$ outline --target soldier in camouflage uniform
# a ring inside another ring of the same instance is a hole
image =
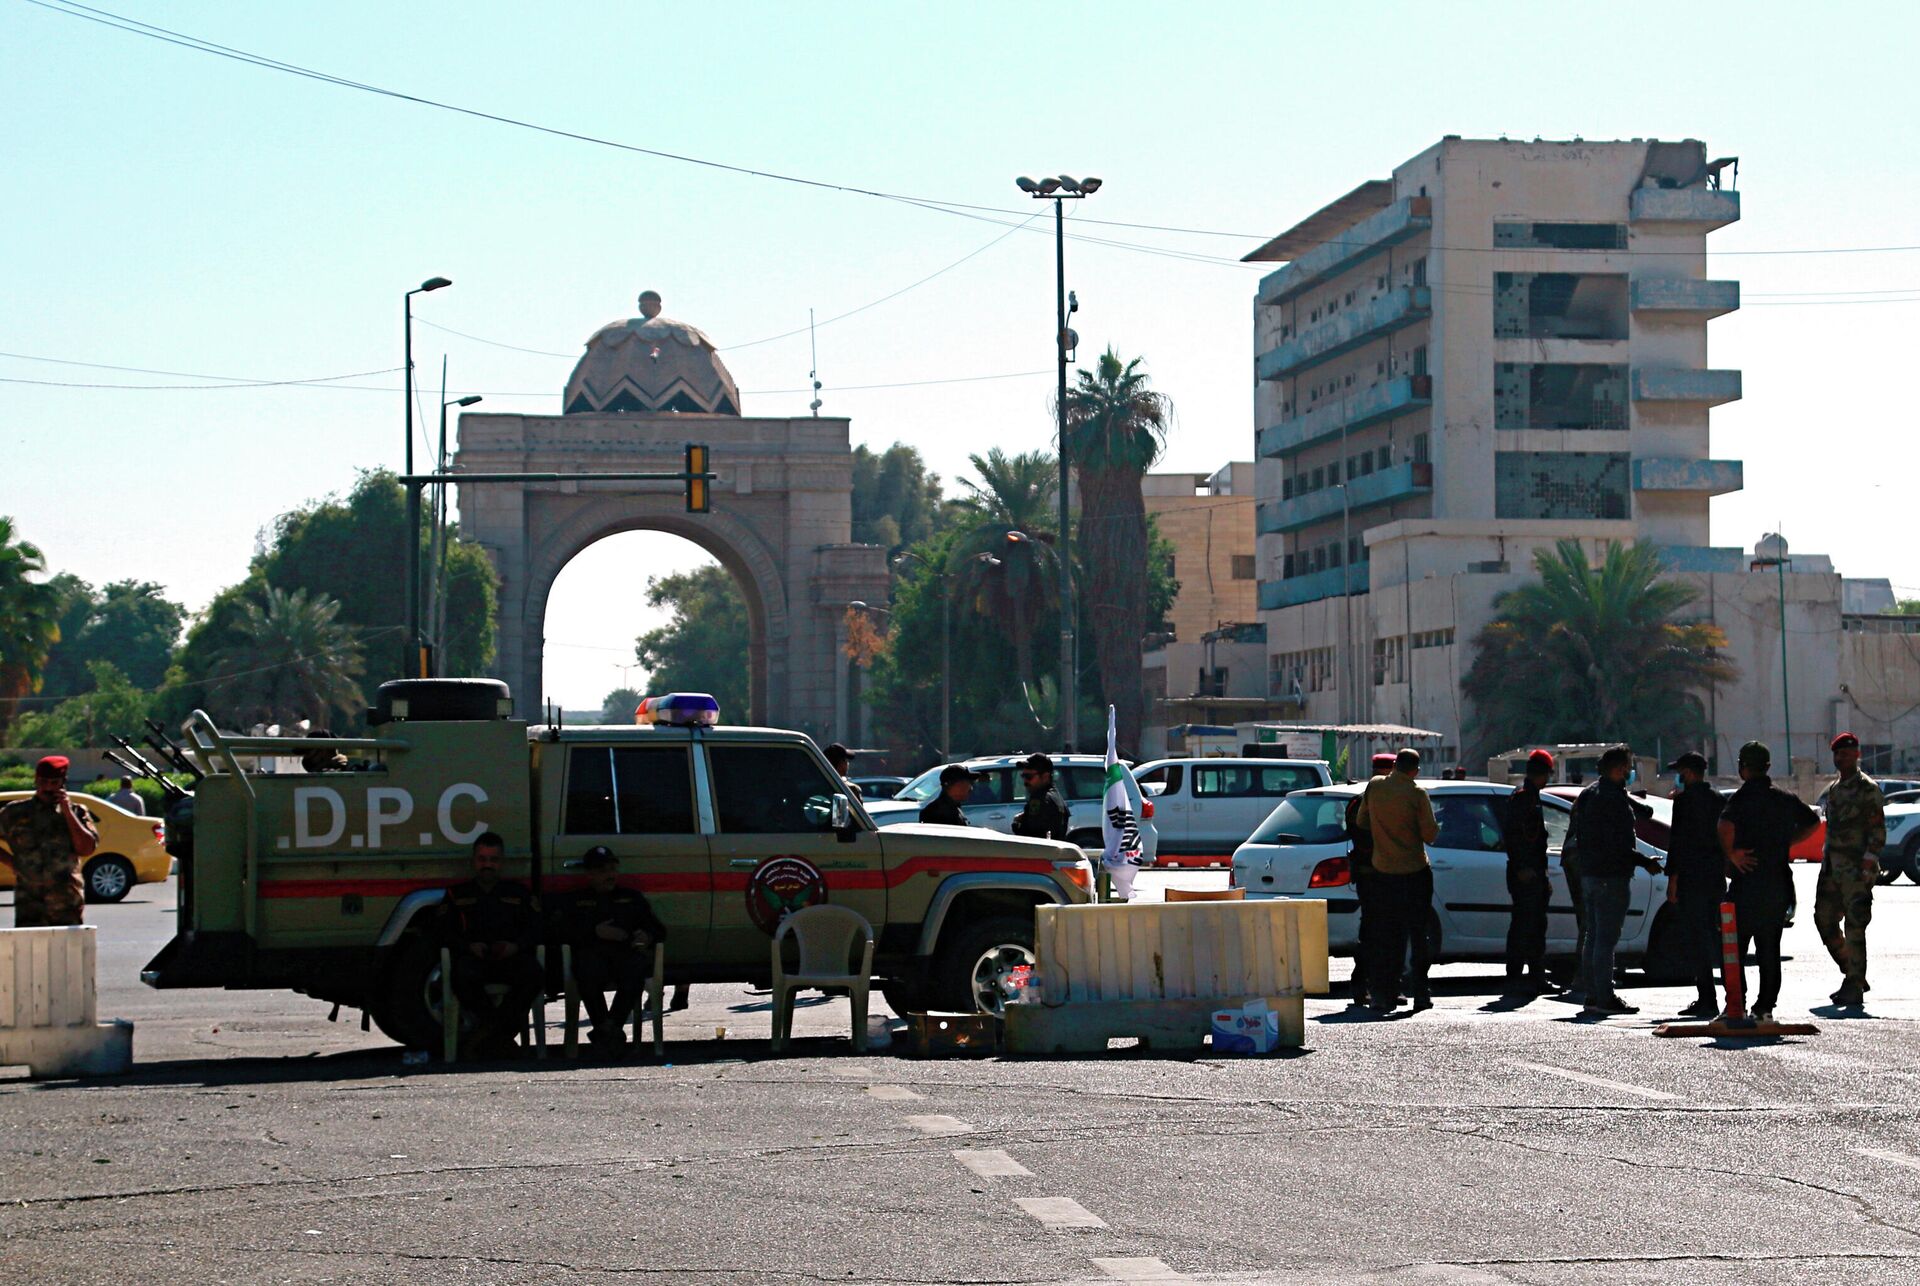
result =
[[[15,928],[72,926],[83,923],[84,888],[79,864],[94,852],[98,837],[83,811],[74,809],[67,798],[66,783],[69,761],[65,756],[46,756],[35,767],[35,795],[0,807],[0,841],[9,849],[15,872]]]
[[[1856,736],[1843,732],[1831,742],[1833,762],[1840,775],[1827,792],[1825,851],[1818,880],[1814,917],[1816,929],[1845,978],[1831,998],[1838,1006],[1860,1006],[1869,987],[1866,977],[1866,929],[1872,914],[1872,897],[1878,874],[1877,855],[1886,842],[1883,790],[1859,768],[1860,750]]]

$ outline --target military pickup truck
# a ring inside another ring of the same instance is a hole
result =
[[[368,738],[251,738],[224,734],[200,711],[188,724],[189,750],[206,774],[192,796],[192,827],[170,837],[183,857],[178,934],[142,972],[149,986],[289,989],[361,1011],[404,1045],[429,1046],[439,1033],[438,956],[426,928],[447,887],[467,877],[472,840],[489,830],[505,837],[509,874],[544,896],[578,887],[585,877],[570,864],[598,844],[621,856],[621,882],[643,890],[666,925],[668,982],[768,982],[771,934],[788,911],[823,900],[858,910],[876,929],[875,973],[895,1010],[998,1010],[1031,965],[1035,904],[1090,901],[1092,872],[1081,851],[1069,844],[917,823],[878,830],[811,740],[801,732],[664,720],[651,726],[532,726],[512,718],[507,686],[491,680],[401,680],[381,686]],[[251,761],[301,756],[327,771],[262,773]]]

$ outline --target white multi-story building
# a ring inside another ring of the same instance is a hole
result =
[[[1710,160],[1700,141],[1531,142],[1447,139],[1317,211],[1248,257],[1285,264],[1261,280],[1254,307],[1261,620],[1266,624],[1270,693],[1307,721],[1407,724],[1443,732],[1442,763],[1458,752],[1465,716],[1459,683],[1497,596],[1531,578],[1535,550],[1574,537],[1596,555],[1608,541],[1656,543],[1672,573],[1698,581],[1705,616],[1736,596],[1743,613],[1726,621],[1742,682],[1712,696],[1717,746],[1783,733],[1778,626],[1758,621],[1780,598],[1775,568],[1709,542],[1709,500],[1741,487],[1742,465],[1710,450],[1710,408],[1741,397],[1741,372],[1709,367],[1708,322],[1739,307],[1738,282],[1707,279],[1706,235],[1741,217],[1726,160]],[[1831,630],[1835,656],[1843,654],[1841,583],[1825,558],[1797,556],[1786,579],[1788,630]],[[1813,753],[1808,735],[1861,720],[1840,706],[1846,675],[1801,671],[1793,661],[1795,754]]]

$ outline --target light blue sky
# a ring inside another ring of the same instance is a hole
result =
[[[1026,214],[1013,175],[1062,170],[1106,179],[1087,217],[1267,235],[1445,135],[1704,138],[1712,155],[1740,154],[1744,220],[1710,238],[1716,252],[1920,243],[1920,178],[1904,136],[1916,100],[1909,59],[1920,29],[1912,5],[1635,4],[1190,5],[613,5],[120,3],[118,13],[386,87],[669,151]],[[865,305],[993,241],[995,224],[558,140],[194,53],[10,0],[0,0],[0,101],[6,117],[0,350],[39,357],[264,379],[298,379],[397,367],[400,291],[435,273],[457,285],[418,302],[417,318],[508,343],[569,354],[647,286],[726,347]],[[400,394],[352,389],[97,390],[0,383],[0,508],[62,568],[92,579],[152,578],[195,606],[242,574],[258,530],[301,501],[350,485],[356,467],[400,463]],[[1796,550],[1830,552],[1846,571],[1920,587],[1920,555],[1899,532],[1916,459],[1914,400],[1905,390],[1920,302],[1811,305],[1797,292],[1920,289],[1920,253],[1716,256],[1712,275],[1741,279],[1747,306],[1712,325],[1712,364],[1745,370],[1745,400],[1713,411],[1714,455],[1746,460],[1746,492],[1714,501],[1714,543],[1746,545],[1781,519]],[[950,479],[973,450],[1037,445],[1048,435],[1046,376],[867,392],[835,387],[1046,370],[1052,309],[1050,237],[1021,231],[905,296],[819,332],[828,412],[852,415],[856,442],[912,442]],[[1250,298],[1259,270],[1075,242],[1068,250],[1084,356],[1110,342],[1141,356],[1179,413],[1166,467],[1203,470],[1252,454]],[[635,535],[590,551],[561,580],[547,628],[551,693],[571,706],[598,702],[639,625],[645,574],[700,559],[681,543]],[[421,325],[415,360],[432,381],[446,352],[457,388],[485,391],[488,409],[554,410],[571,361],[488,347]],[[750,414],[802,412],[809,355],[804,335],[728,354]],[[0,358],[7,379],[175,385],[189,380]],[[1116,240],[1234,258],[1254,241],[1102,228]],[[394,373],[344,383],[398,389]]]

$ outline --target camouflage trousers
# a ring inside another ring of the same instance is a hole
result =
[[[71,882],[61,881],[48,885],[18,884],[14,892],[16,928],[76,926],[82,924],[85,901],[83,888],[77,880]]]
[[[1815,927],[1830,954],[1848,980],[1857,983],[1865,982],[1867,959],[1866,930],[1871,918],[1875,877],[1864,873],[1859,856],[1828,856],[1823,861],[1818,878],[1814,916]]]

